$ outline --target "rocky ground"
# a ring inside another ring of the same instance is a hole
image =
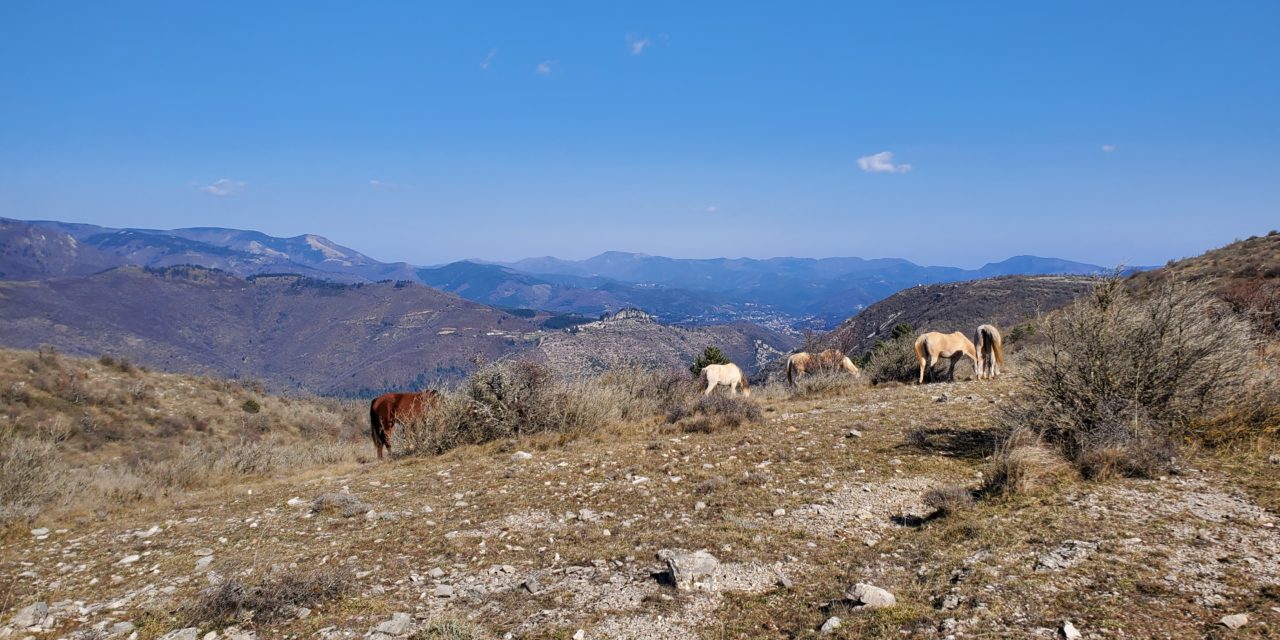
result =
[[[948,486],[978,487],[990,447],[989,416],[1017,385],[1003,380],[860,390],[843,397],[802,400],[766,397],[764,423],[716,433],[681,433],[655,420],[571,440],[529,439],[461,449],[438,457],[341,467],[322,473],[227,488],[112,515],[53,518],[12,536],[0,548],[0,638],[497,637],[541,638],[808,637],[1273,637],[1280,632],[1280,539],[1275,512],[1264,509],[1210,458],[1187,460],[1179,474],[1162,479],[1069,484],[1048,496],[985,501],[942,517],[921,501],[926,489]],[[249,611],[213,623],[191,612],[218,585],[334,568],[348,588],[329,599]]]

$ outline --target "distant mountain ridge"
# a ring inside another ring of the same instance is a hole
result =
[[[466,260],[429,268],[401,262],[385,263],[312,233],[283,239],[254,231],[207,227],[168,230],[107,228],[88,224],[0,219],[9,231],[0,240],[9,253],[0,253],[0,272],[8,279],[34,279],[72,273],[89,273],[112,266],[133,265],[158,268],[187,264],[219,269],[243,277],[266,273],[292,273],[343,283],[403,280],[429,285],[483,304],[594,316],[636,306],[668,323],[703,324],[748,321],[783,330],[830,327],[869,305],[911,286],[1007,275],[1054,275],[1089,274],[1104,271],[1104,267],[1054,258],[1017,256],[973,270],[942,266],[921,266],[899,258],[740,258],[684,259],[611,251],[578,262],[543,256],[504,264]],[[23,225],[60,232],[75,240],[78,249],[48,245],[42,262],[19,257],[6,237],[16,237]]]

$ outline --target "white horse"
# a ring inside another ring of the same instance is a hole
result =
[[[731,362],[727,364],[711,364],[704,367],[701,374],[707,385],[703,395],[709,395],[719,385],[729,386],[732,393],[736,393],[740,387],[744,397],[750,397],[749,385],[745,376],[739,367]]]
[[[1001,334],[995,326],[988,324],[982,324],[977,329],[973,340],[978,355],[976,372],[978,379],[990,379],[998,376],[1004,359]]]
[[[927,370],[931,371],[935,363],[941,359],[948,359],[950,363],[948,374],[949,379],[954,381],[954,372],[956,365],[962,358],[967,357],[973,362],[975,371],[981,370],[974,344],[961,332],[955,332],[948,334],[937,332],[928,332],[917,338],[914,347],[919,366],[919,376],[918,383],[923,384]]]

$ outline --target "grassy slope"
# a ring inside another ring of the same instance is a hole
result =
[[[980,504],[973,510],[917,526],[928,511],[918,500],[923,489],[944,484],[978,485],[987,443],[987,415],[1017,383],[1009,381],[858,390],[845,397],[803,400],[765,397],[766,423],[710,434],[674,434],[655,422],[626,425],[560,444],[561,437],[466,447],[432,459],[411,459],[227,487],[186,498],[165,509],[139,508],[104,519],[41,522],[58,531],[42,542],[23,536],[0,547],[0,580],[9,581],[11,610],[36,599],[101,603],[131,595],[130,601],[63,624],[62,633],[108,618],[138,621],[146,638],[176,624],[167,615],[205,585],[192,551],[205,546],[215,552],[214,571],[234,566],[337,566],[360,572],[353,595],[316,607],[310,617],[258,627],[260,635],[313,634],[330,626],[362,634],[397,611],[421,612],[423,618],[473,620],[489,631],[529,637],[565,637],[584,627],[589,637],[651,637],[695,632],[704,637],[809,637],[832,612],[845,618],[844,637],[934,636],[949,617],[969,635],[1026,636],[1068,618],[1087,633],[1124,631],[1131,637],[1203,637],[1223,614],[1247,610],[1255,623],[1232,637],[1261,637],[1279,626],[1280,557],[1273,513],[1262,512],[1205,458],[1191,461],[1196,473],[1168,480],[1073,485],[1052,496]],[[728,565],[725,596],[676,594],[653,581],[654,552],[665,547],[708,549]],[[306,508],[285,503],[345,487],[384,516],[366,517],[308,516]],[[880,612],[829,611],[825,606],[856,580],[893,590],[900,606]],[[1067,540],[1099,544],[1078,565],[1054,571],[1037,570],[1037,560]],[[776,565],[795,582],[790,590],[774,587]],[[535,575],[543,588],[535,594],[520,592],[518,584]],[[437,582],[455,586],[456,598],[433,597]],[[949,593],[958,597],[957,608],[943,611],[936,604]],[[536,452],[534,459],[517,463],[510,456],[517,448]],[[565,517],[586,508],[599,515],[586,521]],[[133,565],[115,564],[130,553],[147,554]],[[37,575],[18,590],[17,575],[25,570]],[[438,582],[426,573],[434,566],[447,572]],[[159,526],[149,538],[129,534]],[[934,401],[945,390],[952,400]]]

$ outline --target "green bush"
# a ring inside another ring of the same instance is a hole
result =
[[[729,364],[730,360],[726,357],[718,347],[712,346],[707,346],[690,367],[690,371],[696,376],[700,375],[702,369],[711,364]]]

